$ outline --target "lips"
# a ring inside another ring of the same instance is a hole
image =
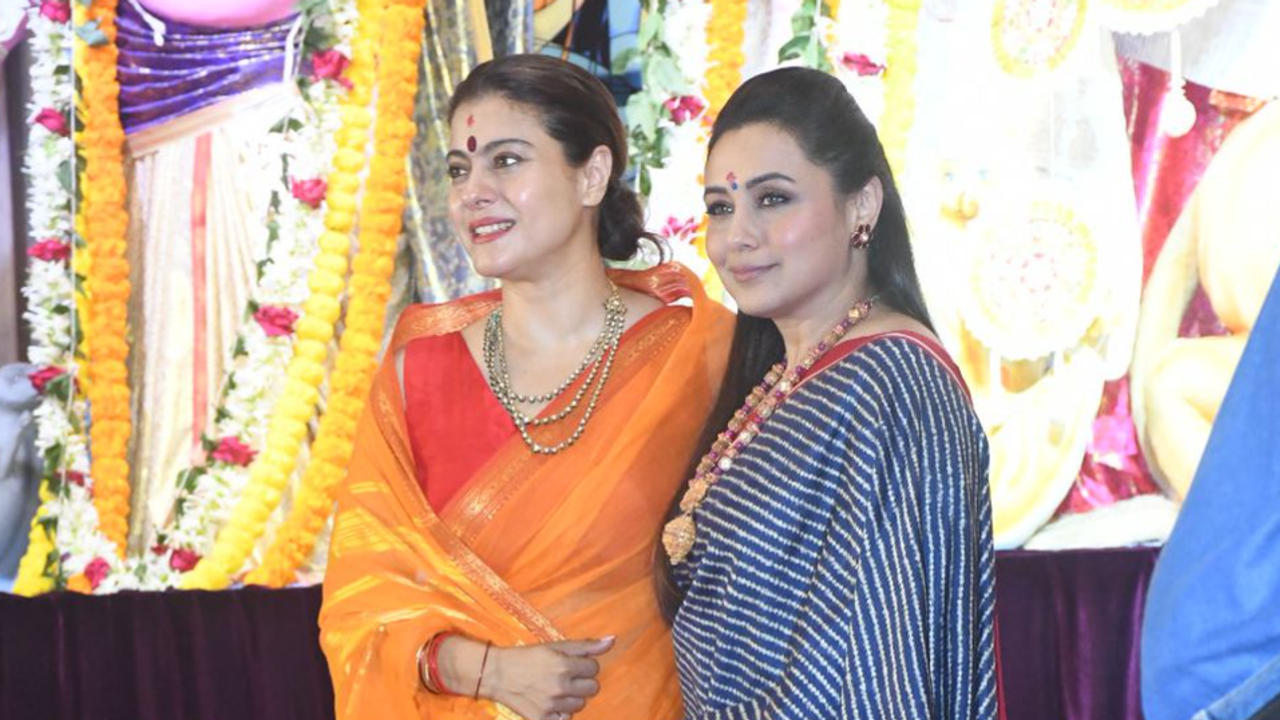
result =
[[[767,265],[745,265],[732,267],[728,268],[729,273],[737,283],[748,283],[760,277],[770,270],[776,267],[776,263]]]
[[[480,244],[494,241],[503,236],[515,225],[515,221],[506,218],[486,217],[471,222],[468,227],[473,243]]]

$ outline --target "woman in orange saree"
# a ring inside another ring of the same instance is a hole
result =
[[[479,90],[454,100],[451,213],[478,272],[504,279],[504,289],[440,305],[412,307],[401,317],[359,426],[347,481],[340,491],[320,618],[321,641],[333,675],[337,718],[544,718],[675,719],[682,713],[669,634],[650,589],[655,540],[661,519],[715,396],[724,365],[733,317],[704,295],[695,276],[676,265],[661,265],[649,271],[605,271],[599,258],[633,254],[640,226],[635,218],[629,247],[615,248],[619,213],[639,216],[633,196],[628,210],[615,196],[626,144],[606,89],[586,73],[556,59],[512,56],[478,67],[469,79],[511,75],[522,83],[569,84],[589,99],[566,106],[577,116],[606,116],[610,139],[584,160],[575,158],[553,111],[504,88]],[[511,385],[539,385],[528,372],[545,350],[520,341],[521,323],[533,328],[538,314],[565,312],[564,303],[607,293],[644,316],[618,329],[613,352],[602,350],[594,376],[585,360],[545,403],[520,402],[525,420],[553,418],[574,407],[561,422],[526,427],[494,410],[505,393],[487,334],[483,363],[477,361],[478,336],[486,327],[505,334]],[[581,241],[577,223],[556,223],[547,188],[568,179],[563,188],[600,219]],[[563,175],[542,149],[560,144],[571,172]],[[564,691],[551,699],[530,692],[550,685]],[[569,128],[569,134],[589,136],[592,128]],[[597,203],[594,184],[609,186]]]

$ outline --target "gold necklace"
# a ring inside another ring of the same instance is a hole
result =
[[[757,435],[762,424],[795,390],[815,363],[851,329],[869,314],[875,302],[875,297],[857,302],[846,316],[831,328],[803,360],[785,372],[785,362],[776,363],[769,371],[762,382],[752,390],[743,406],[735,412],[726,429],[720,433],[710,449],[702,458],[680,501],[680,514],[664,526],[662,541],[673,566],[683,562],[691,550],[696,536],[696,526],[693,514],[715,482],[731,468],[736,458]]]
[[[624,328],[627,309],[616,286],[611,285],[611,293],[604,303],[605,321],[600,333],[579,366],[553,391],[537,395],[526,395],[516,392],[512,386],[505,348],[501,304],[487,317],[483,341],[483,354],[490,387],[512,420],[527,446],[536,454],[555,454],[569,447],[580,438],[596,408],[600,396],[610,374]],[[552,445],[545,445],[532,438],[529,428],[549,425],[565,419],[578,408],[590,388],[591,394],[585,409],[574,430],[561,441]],[[528,416],[519,409],[519,403],[532,404],[548,403],[563,394],[585,371],[586,377],[570,401],[562,410],[543,418]]]

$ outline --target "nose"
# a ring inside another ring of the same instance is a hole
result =
[[[739,209],[730,216],[727,231],[728,246],[734,250],[747,250],[755,248],[758,244],[760,237],[759,230],[753,218],[750,217],[749,213],[743,212]]]
[[[494,202],[496,194],[490,180],[482,170],[473,169],[460,185],[455,186],[463,205],[469,210],[482,210]]]

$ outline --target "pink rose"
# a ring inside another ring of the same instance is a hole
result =
[[[330,79],[338,83],[347,89],[351,89],[352,83],[343,75],[351,60],[336,49],[330,49],[311,54],[312,69],[311,78],[314,82],[323,79]]]
[[[841,59],[841,64],[847,69],[857,73],[860,76],[873,76],[883,73],[886,67],[871,60],[867,55],[858,53],[846,52]]]
[[[697,230],[698,224],[696,220],[692,218],[682,221],[673,216],[670,216],[663,227],[660,231],[660,235],[667,239],[686,239],[692,235]]]
[[[243,467],[250,464],[257,452],[233,436],[228,436],[221,439],[218,445],[211,454],[212,459]]]
[[[705,107],[701,100],[695,96],[687,95],[668,99],[663,103],[671,115],[674,122],[678,125],[695,118],[703,111]]]
[[[27,251],[29,256],[49,262],[66,260],[70,254],[70,245],[57,238],[46,238],[32,246]]]
[[[41,125],[51,132],[55,133],[62,136],[68,136],[70,132],[67,120],[64,114],[53,108],[46,107],[40,110],[34,119],[34,123]]]
[[[301,202],[313,208],[318,208],[321,202],[325,199],[327,192],[327,185],[325,180],[316,178],[304,180],[291,179],[290,186],[292,195]]]
[[[268,336],[284,336],[292,333],[294,324],[299,317],[297,313],[287,307],[271,306],[260,306],[254,314],[254,318]]]
[[[35,389],[39,392],[43,393],[50,382],[66,372],[63,368],[56,366],[47,366],[27,375],[29,380]]]
[[[57,0],[42,0],[39,12],[44,17],[55,22],[65,23],[70,19],[71,15],[70,3]]]
[[[110,573],[110,566],[108,562],[101,557],[96,557],[85,566],[83,573],[87,580],[88,578],[92,590],[96,590],[99,585],[102,581]]]
[[[174,571],[184,572],[188,571],[195,567],[201,558],[201,556],[193,550],[180,548],[174,550],[170,558],[169,565]]]

